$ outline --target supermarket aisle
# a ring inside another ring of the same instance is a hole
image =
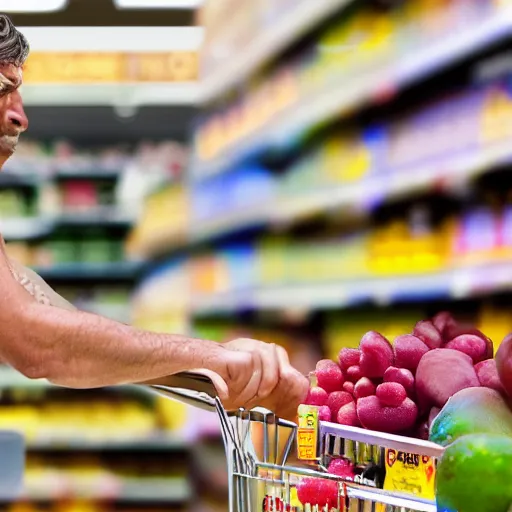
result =
[[[32,7],[50,11],[50,2],[15,2],[18,11],[11,16],[30,41],[32,51],[24,72],[23,98],[31,125],[0,177],[0,231],[6,240],[8,253],[22,264],[33,268],[58,292],[80,309],[133,324],[132,295],[146,271],[146,261],[128,256],[125,245],[140,216],[146,195],[182,179],[188,157],[188,128],[192,120],[197,72],[197,38],[182,36],[188,29],[193,36],[192,11],[160,10],[136,11],[118,8],[111,2],[87,2],[85,12],[81,1],[59,2],[64,9],[48,12],[27,12]],[[0,429],[14,429],[24,434],[28,448],[23,496],[15,503],[0,502],[2,510],[32,512],[48,510],[73,512],[190,510],[195,494],[192,472],[192,447],[201,434],[194,418],[185,407],[132,387],[86,391],[72,391],[54,387],[43,381],[30,381],[6,367],[0,367]],[[160,27],[163,15],[174,28]],[[102,19],[101,30],[90,26]],[[0,1],[0,13],[8,5]]]
[[[341,347],[356,347],[364,333],[372,328],[391,338],[411,330],[417,321],[446,308],[462,319],[470,321],[493,339],[496,347],[512,327],[510,300],[510,215],[512,182],[509,173],[511,124],[510,65],[507,50],[512,35],[508,5],[484,1],[409,2],[359,1],[253,1],[249,7],[232,0],[206,1],[196,19],[206,28],[200,58],[202,104],[195,125],[188,179],[157,192],[145,204],[143,219],[138,223],[128,246],[129,254],[155,262],[155,268],[139,287],[134,305],[137,318],[147,327],[167,328],[172,309],[174,326],[190,326],[194,334],[221,341],[240,334],[284,344],[303,371],[310,371],[321,356],[336,359]],[[209,489],[205,510],[226,510],[221,482],[217,491]]]
[[[283,344],[300,372],[308,373],[322,356],[335,359],[341,347],[356,347],[363,333],[372,328],[390,337],[410,331],[415,322],[445,308],[474,323],[498,344],[511,329],[512,180],[509,172],[512,125],[509,48],[512,30],[507,2],[452,0],[444,2],[364,0],[250,0],[210,0],[178,9],[123,9],[120,2],[92,2],[85,12],[79,0],[71,0],[65,9],[51,13],[15,13],[13,19],[33,41],[23,94],[32,126],[0,182],[0,230],[8,241],[10,253],[37,271],[78,307],[155,331],[185,333],[220,341],[243,335]],[[227,478],[216,418],[126,388],[75,393],[22,379],[3,368],[0,426],[20,428],[27,436],[29,452],[25,499],[4,508],[32,512],[50,508],[78,511],[121,510],[214,512],[227,510]]]

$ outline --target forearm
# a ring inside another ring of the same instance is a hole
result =
[[[23,324],[12,333],[3,333],[3,359],[23,373],[32,378],[45,378],[56,384],[68,387],[82,388],[99,387],[145,381],[196,368],[207,368],[214,369],[223,348],[214,342],[203,341],[180,336],[145,332],[89,313],[63,310],[49,306],[34,304],[26,308],[23,317]]]

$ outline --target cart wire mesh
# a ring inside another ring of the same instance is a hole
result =
[[[401,452],[436,459],[442,454],[442,448],[429,442],[322,422],[320,427],[321,455],[318,467],[287,466],[287,461],[295,441],[297,424],[277,418],[272,412],[258,408],[249,411],[241,409],[236,414],[228,415],[217,398],[215,403],[220,422],[227,457],[229,477],[229,512],[407,512],[411,511],[436,512],[436,503],[414,495],[414,484],[411,485],[410,493],[389,492],[378,487],[382,482],[382,475],[377,471],[366,471],[366,477],[361,477],[359,481],[347,481],[338,476],[325,472],[326,460],[342,456],[368,468],[381,468],[388,447]],[[296,488],[303,478],[315,478],[332,482],[330,487],[337,486],[337,502],[322,506],[311,504],[302,505],[297,500]],[[263,445],[262,453],[258,455],[253,444],[252,427],[256,424],[262,425]],[[279,454],[280,441],[284,441],[284,450]],[[285,431],[285,439],[279,439]]]

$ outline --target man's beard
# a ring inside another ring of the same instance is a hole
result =
[[[0,155],[7,156],[11,156],[15,151],[19,139],[19,135],[2,135],[0,138]]]

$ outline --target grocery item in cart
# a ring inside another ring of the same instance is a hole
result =
[[[337,362],[325,360],[319,362],[314,373],[315,381],[306,400],[306,405],[330,407],[332,422],[390,433],[425,438],[435,411],[439,411],[454,394],[463,389],[483,386],[501,390],[501,385],[493,355],[493,342],[472,326],[460,325],[448,312],[441,312],[431,319],[418,322],[411,333],[400,335],[392,343],[378,332],[370,331],[363,336],[358,349],[344,348],[340,351]]]
[[[317,422],[314,416],[304,416],[304,423],[297,424],[277,418],[272,412],[260,408],[227,413],[218,398],[214,398],[216,392],[211,383],[202,375],[183,374],[169,377],[163,384],[151,387],[160,394],[208,409],[218,413],[226,449],[230,486],[229,491],[230,505],[229,512],[359,512],[363,511],[388,512],[408,512],[412,511],[435,512],[436,506],[433,500],[389,490],[384,490],[349,479],[356,469],[356,464],[347,461],[350,454],[357,464],[372,457],[379,458],[386,453],[395,453],[397,461],[401,453],[412,453],[418,459],[437,457],[442,453],[442,447],[425,441],[347,427],[327,422]],[[336,461],[329,464],[330,473],[322,466],[287,465],[289,455],[304,426],[312,427],[325,455]],[[264,446],[262,457],[258,457],[254,448],[251,433],[255,424],[264,426]],[[283,453],[278,450],[279,440],[284,434],[286,441]],[[301,503],[299,496],[311,502],[305,505]],[[308,406],[313,411],[318,409]]]
[[[512,440],[512,411],[502,395],[493,389],[481,387],[464,389],[453,396],[432,422],[430,429],[429,439],[434,442],[443,446],[448,446],[461,437],[477,433],[482,434],[486,433],[491,434],[509,436]]]
[[[342,348],[337,362],[324,360],[318,363],[314,373],[316,379],[305,404],[299,410],[298,451],[301,458],[320,468],[329,468],[334,463],[351,463],[353,474],[342,477],[346,481],[354,481],[361,485],[399,492],[433,500],[435,496],[437,458],[415,451],[382,449],[378,446],[360,451],[347,443],[346,436],[380,436],[379,431],[412,446],[420,439],[429,439],[442,451],[441,446],[449,446],[459,437],[480,432],[491,432],[502,435],[512,433],[512,415],[502,395],[504,391],[493,355],[493,342],[472,326],[459,324],[448,312],[441,312],[433,318],[418,322],[411,333],[400,335],[391,343],[378,332],[370,331],[363,336],[358,349]],[[343,425],[345,438],[333,452],[334,445],[325,446],[325,430],[338,428],[334,424]],[[320,396],[331,409],[331,422],[325,422],[320,419],[315,400]],[[312,427],[300,422],[306,416],[319,432],[314,435]],[[347,382],[354,383],[353,390],[343,386]],[[446,461],[443,466],[447,475],[449,465]],[[337,389],[334,380],[326,377],[336,375]],[[332,406],[341,401],[341,407]],[[339,387],[339,371],[342,376]],[[308,496],[307,489],[302,495]]]
[[[507,512],[511,510],[512,498],[512,437],[496,434],[474,434],[463,436],[447,447],[438,467],[437,482],[437,498],[439,511],[458,512]]]

